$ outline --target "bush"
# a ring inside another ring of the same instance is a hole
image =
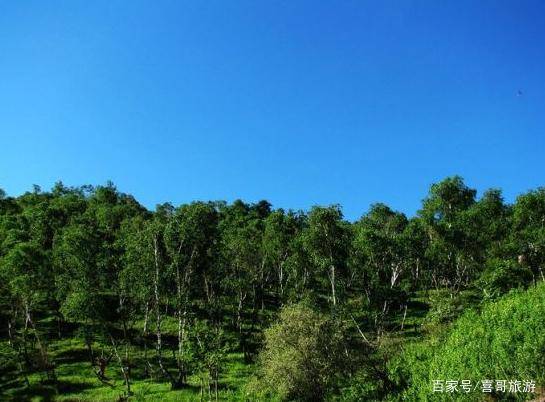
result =
[[[339,377],[346,373],[350,362],[344,347],[346,342],[341,329],[336,321],[326,317],[301,304],[286,307],[281,311],[279,321],[271,327],[265,331],[265,345],[259,357],[259,374],[252,387],[254,391],[258,390],[283,400],[303,400],[316,401],[321,400],[338,382]]]
[[[457,318],[463,311],[463,302],[460,294],[454,294],[449,291],[445,290],[443,291],[436,291],[431,294],[429,299],[430,307],[423,321],[424,328],[429,332],[436,332],[437,329],[441,329],[444,324],[451,322]]]
[[[488,262],[486,269],[476,283],[477,287],[482,290],[484,299],[494,299],[506,293],[511,289],[525,287],[532,282],[533,278],[532,271],[528,268],[511,261],[494,259]]]
[[[481,313],[470,310],[454,323],[451,331],[443,338],[415,344],[406,349],[399,359],[395,359],[390,365],[390,376],[399,386],[408,386],[403,392],[403,397],[408,400],[428,400],[433,396],[432,387],[432,380],[471,380],[473,384],[484,379],[498,380],[503,379],[534,380],[542,386],[545,382],[545,319],[545,282],[527,291],[514,291],[496,302],[491,302],[484,305]],[[483,395],[478,388],[473,393],[453,395],[461,400],[479,400]],[[498,393],[497,398],[508,397],[509,393]],[[526,394],[518,394],[522,399]]]

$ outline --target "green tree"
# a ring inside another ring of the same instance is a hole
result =
[[[348,245],[350,233],[348,226],[343,220],[342,212],[339,206],[332,206],[328,207],[313,207],[308,216],[308,225],[305,229],[304,235],[304,244],[316,267],[322,272],[327,272],[327,276],[329,280],[331,296],[330,300],[333,307],[336,306],[338,299],[338,290],[339,282],[342,280],[346,265],[348,252]]]
[[[429,245],[426,251],[426,257],[435,262],[430,265],[431,281],[435,287],[447,287],[457,292],[467,280],[475,262],[466,246],[472,246],[465,237],[460,218],[475,202],[476,190],[470,188],[465,185],[462,178],[458,176],[454,176],[432,185],[429,194],[423,202],[423,207],[418,213],[425,225],[429,240]]]
[[[29,242],[19,242],[11,248],[9,252],[0,260],[0,278],[6,281],[11,298],[15,305],[14,310],[16,317],[19,310],[22,319],[21,327],[22,337],[22,346],[26,363],[30,367],[30,361],[27,350],[27,341],[30,329],[38,347],[39,356],[38,360],[39,368],[45,372],[49,381],[56,381],[54,364],[50,361],[46,345],[35,323],[33,314],[41,302],[45,299],[49,284],[50,275],[44,254],[36,244]],[[10,337],[12,334],[12,328],[10,324]],[[20,349],[17,354],[21,354]]]
[[[367,301],[366,307],[370,307],[374,315],[375,327],[380,330],[384,319],[393,303],[401,304],[405,302],[406,294],[400,283],[408,273],[410,260],[410,245],[406,230],[408,222],[404,214],[395,212],[383,204],[375,204],[363,218],[355,224],[352,246],[353,257],[352,261],[354,274],[359,278],[358,283],[364,290]]]
[[[281,302],[285,301],[285,297],[284,293],[289,280],[289,271],[287,268],[287,264],[290,258],[294,253],[294,238],[299,235],[301,228],[300,222],[297,216],[292,212],[285,213],[281,208],[268,215],[264,222],[264,230],[262,240],[262,247],[265,260],[271,274],[276,278],[275,282],[277,287],[276,292],[278,298]]]
[[[258,293],[263,274],[265,260],[261,250],[262,228],[261,220],[251,210],[248,205],[241,202],[235,202],[232,206],[222,211],[223,216],[219,226],[221,242],[221,258],[225,264],[222,288],[227,295],[231,295],[234,302],[235,323],[239,336],[239,342],[247,360],[251,359],[252,351],[248,347],[248,330],[246,323],[245,310],[253,298],[253,306],[251,326],[255,326],[257,317]]]
[[[510,247],[517,257],[518,263],[529,268],[537,279],[545,280],[544,268],[545,262],[545,188],[540,188],[518,197],[513,207],[512,229],[510,233]]]
[[[179,373],[177,382],[179,386],[186,382],[188,372],[187,367],[187,352],[184,345],[186,337],[188,309],[190,305],[191,287],[196,271],[201,272],[205,270],[212,253],[211,249],[216,239],[217,215],[216,211],[212,205],[199,202],[181,206],[174,212],[165,229],[165,241],[166,249],[170,259],[176,288],[176,314],[178,322],[178,351],[177,358]]]
[[[218,398],[218,389],[219,379],[224,367],[228,351],[230,347],[225,333],[219,325],[211,323],[205,320],[198,320],[194,324],[190,331],[190,335],[188,340],[191,346],[190,351],[200,376],[201,382],[201,399],[203,399],[205,387],[207,390],[209,400],[212,400],[212,395],[217,402]]]

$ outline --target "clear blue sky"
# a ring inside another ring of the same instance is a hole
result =
[[[68,185],[103,184],[110,178],[121,191],[132,193],[149,209],[166,200],[177,204],[197,199],[256,200],[267,199],[276,207],[306,209],[315,204],[341,203],[349,220],[359,217],[374,202],[381,201],[412,215],[418,208],[431,183],[458,173],[481,192],[488,187],[501,187],[510,202],[517,194],[545,184],[545,2],[541,1],[234,1],[107,1],[1,2],[0,7],[0,187],[15,196],[31,188],[34,183],[48,189],[58,179]]]

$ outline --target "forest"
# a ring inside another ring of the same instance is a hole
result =
[[[68,187],[59,182],[48,192],[37,186],[16,198],[0,190],[0,400],[73,401],[217,401],[424,401],[539,400],[545,393],[545,187],[529,191],[507,204],[500,189],[491,189],[480,195],[457,175],[430,186],[418,212],[412,218],[381,203],[373,204],[356,222],[345,220],[340,205],[316,206],[307,211],[276,209],[267,201],[247,202],[199,201],[177,206],[165,202],[150,212],[131,195],[120,192],[111,182],[98,186]],[[457,388],[441,388],[447,381],[456,381]]]

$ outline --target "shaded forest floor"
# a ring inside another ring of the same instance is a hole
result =
[[[111,386],[103,383],[97,378],[89,361],[88,354],[82,339],[75,337],[59,339],[51,339],[48,343],[48,350],[51,359],[55,363],[58,382],[56,386],[47,384],[44,380],[45,374],[35,371],[28,374],[30,386],[26,386],[19,373],[14,358],[14,352],[6,340],[0,341],[0,400],[30,401],[118,401],[126,389],[119,365],[113,356],[106,370],[105,374]],[[209,400],[207,384],[203,388],[199,374],[188,377],[188,385],[181,390],[172,390],[169,382],[157,375],[149,375],[142,370],[145,366],[143,349],[133,346],[129,349],[132,363],[134,367],[131,371],[131,389],[134,394],[129,400],[134,401],[186,401]],[[243,353],[228,353],[224,368],[220,377],[218,389],[219,400],[245,401],[244,386],[252,374],[253,366],[245,363]],[[165,364],[174,370],[174,358],[165,358]],[[94,343],[95,352],[100,355],[102,345]],[[109,345],[105,345],[106,354],[110,352]],[[155,351],[151,350],[147,353],[152,357]],[[167,332],[166,337],[174,335]]]
[[[57,386],[47,385],[44,381],[45,374],[36,371],[28,374],[30,386],[25,386],[15,361],[13,350],[3,336],[0,342],[0,400],[28,401],[119,401],[126,389],[118,362],[113,357],[106,370],[106,376],[113,387],[100,382],[93,371],[83,340],[69,330],[62,339],[48,339],[48,352],[55,363],[58,382]],[[143,347],[132,345],[129,349],[130,357],[133,367],[131,371],[131,389],[134,394],[129,400],[134,401],[185,401],[214,400],[213,390],[209,397],[207,384],[203,388],[200,375],[193,375],[188,378],[188,386],[179,390],[172,390],[169,382],[157,373],[151,376],[144,372],[145,363]],[[422,339],[431,328],[426,327],[433,304],[434,294],[427,292],[417,292],[408,300],[406,313],[402,310],[392,312],[391,319],[385,328],[387,336],[383,338],[383,345],[390,346],[389,350],[396,350],[395,346]],[[245,386],[251,378],[254,371],[254,365],[246,363],[242,353],[235,351],[228,354],[224,368],[219,381],[219,400],[240,401],[251,400],[245,391]],[[167,316],[163,325],[165,339],[174,342],[177,329],[175,320]],[[175,346],[171,344],[164,352],[166,364],[174,374],[175,362],[169,350]],[[152,361],[154,356],[153,343],[153,334],[149,335],[148,355]],[[103,346],[95,342],[95,355],[100,355]],[[38,324],[44,326],[55,324],[44,320]],[[110,353],[111,345],[104,345],[105,354]],[[440,322],[435,330],[443,330],[444,326]],[[463,308],[458,311],[453,311],[454,316],[462,312]],[[143,322],[138,322],[135,327],[141,327]],[[125,349],[120,347],[120,353],[125,353]]]
[[[20,401],[116,401],[123,395],[125,388],[119,367],[112,363],[105,373],[113,387],[103,384],[96,378],[86,357],[86,351],[78,340],[64,340],[50,344],[50,351],[57,364],[56,372],[58,380],[57,386],[43,384],[40,373],[29,374],[30,387],[26,387],[23,382],[13,376],[2,372],[0,394],[3,399]],[[205,393],[201,398],[201,387],[200,378],[196,375],[189,377],[189,384],[186,388],[179,390],[172,390],[168,382],[143,377],[142,373],[133,373],[131,388],[134,394],[131,400],[162,401],[185,401],[208,400],[207,387],[203,389]],[[251,374],[252,367],[244,363],[242,354],[229,354],[226,366],[219,385],[219,399],[236,401],[245,399],[243,392],[243,386]],[[1,345],[3,350],[8,345]]]

